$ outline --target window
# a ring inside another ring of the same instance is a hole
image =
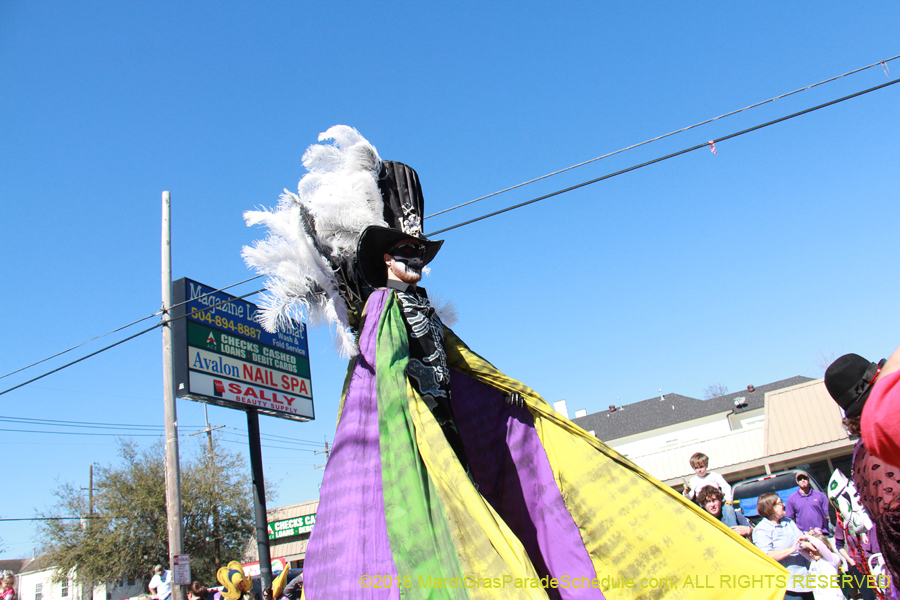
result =
[[[67,579],[66,579],[61,582],[61,597],[64,598],[68,597],[69,593],[69,584]]]
[[[37,583],[35,586],[35,600],[42,600],[43,596],[42,591],[42,583]]]

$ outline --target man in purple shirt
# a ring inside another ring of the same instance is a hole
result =
[[[785,504],[785,516],[793,520],[799,529],[804,532],[817,528],[826,533],[830,531],[828,512],[829,508],[828,498],[821,492],[812,489],[808,475],[804,473],[797,473],[796,480],[800,488],[790,496]]]

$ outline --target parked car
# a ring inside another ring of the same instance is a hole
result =
[[[732,485],[733,503],[736,510],[740,510],[754,526],[762,519],[757,510],[757,502],[760,495],[774,491],[786,503],[788,498],[800,488],[796,482],[796,476],[801,473],[809,477],[811,488],[827,494],[815,479],[806,471],[802,469],[792,469],[746,479]],[[833,507],[830,511],[830,522],[834,522]]]

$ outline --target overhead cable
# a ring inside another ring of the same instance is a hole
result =
[[[306,440],[290,437],[274,435],[275,434],[261,434],[261,437],[269,440],[286,441],[301,444],[299,443],[314,445],[318,447],[324,445],[326,441],[316,441]],[[244,430],[230,426],[226,426],[226,428],[234,431],[236,435],[248,436],[249,434]]]
[[[29,380],[13,387],[0,392],[0,396],[9,392],[34,382],[54,373],[64,369],[121,344],[136,338],[153,330],[162,325],[161,323],[130,336],[85,356]]]
[[[604,176],[597,178],[520,203],[461,223],[426,234],[429,237],[455,229],[507,212],[605,180],[629,172],[697,150],[713,147],[715,143],[731,139],[832,105],[899,83],[900,80],[895,80],[822,104],[737,132],[642,163]]]
[[[594,179],[499,210],[426,234],[432,236],[449,231],[577,189],[703,148],[714,147],[714,143],[724,141],[760,129],[869,93],[900,82],[895,80],[783,117],[676,152]],[[441,211],[425,217],[430,218],[499,194],[643,145],[759,106],[827,83],[878,65],[886,66],[887,62],[900,58],[898,55],[799,89],[663,135],[578,164]],[[165,323],[161,323],[150,328],[18,385],[0,392],[0,396],[17,389],[146,333]],[[94,340],[90,340],[74,347],[0,377],[0,379],[45,361],[86,344]],[[199,310],[203,312],[265,290],[258,290]],[[94,339],[105,336],[157,315],[160,311]],[[215,291],[221,291],[256,279],[263,276],[258,275]],[[180,306],[188,301],[173,306]]]
[[[161,322],[151,327],[136,334],[105,347],[85,356],[41,375],[18,385],[0,392],[0,396],[4,394],[34,382],[54,373],[94,356],[164,325],[189,316],[189,314],[186,314],[176,318]],[[217,304],[199,309],[198,312],[203,312],[207,310],[211,310],[239,299],[259,293],[264,290],[258,290],[248,294],[217,303]],[[232,284],[232,287],[239,284]]]
[[[296,451],[308,451],[312,452],[312,449],[307,449],[292,447],[294,448],[288,447],[275,446],[264,444],[259,445],[264,448],[289,450]],[[230,440],[224,438],[220,441],[234,444],[238,444],[243,446],[247,444],[247,442],[242,440]]]
[[[254,280],[265,276],[261,274],[246,279],[242,281],[223,287],[190,299],[178,303],[171,306],[169,310],[184,305],[194,300],[197,300],[231,288]],[[246,294],[239,298],[243,298],[253,294]]]
[[[161,310],[152,314],[98,336],[67,349],[45,358],[26,366],[20,368],[0,376],[0,379],[4,378],[37,365],[47,361],[78,348],[98,339],[125,329],[141,322],[159,315],[163,312]]]
[[[716,121],[760,106],[828,83],[879,65],[885,69],[885,73],[889,76],[885,63],[898,59],[900,55],[883,60],[801,88],[724,114],[647,140],[559,170],[501,190],[434,213],[423,218],[431,218],[483,200],[524,186],[562,173],[624,152]]]
[[[4,378],[37,365],[74,350],[91,342],[109,335],[123,330],[136,324],[159,315],[163,313],[162,308],[156,312],[103,334],[76,345],[72,347],[52,355],[26,366],[20,368],[0,376],[0,380]],[[197,297],[201,298],[262,277],[264,275],[258,275],[208,293]],[[185,304],[191,300],[189,300],[173,305],[170,309]]]
[[[42,434],[71,435],[103,436],[124,437],[160,437],[164,433],[111,433],[87,432],[52,431],[29,430],[19,429],[0,429],[0,431],[7,432]]]
[[[93,515],[86,515],[82,517],[44,517],[22,518],[0,518],[0,521],[6,522],[9,521],[48,521],[71,520],[94,519],[115,519],[121,517],[111,516],[104,516],[95,514]]]

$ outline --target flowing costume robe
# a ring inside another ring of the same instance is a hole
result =
[[[452,331],[445,328],[445,347],[451,371],[452,411],[469,460],[472,480],[467,476],[435,418],[409,382],[406,372],[409,355],[407,333],[394,292],[379,288],[367,299],[357,357],[351,361],[344,387],[333,448],[320,491],[320,502],[306,554],[304,595],[308,600],[331,599],[606,598],[781,599],[786,570],[731,530],[552,409],[533,390],[508,377],[466,347]],[[505,396],[516,391],[525,399],[525,408],[507,404]],[[764,582],[742,587],[736,584],[739,574]]]

